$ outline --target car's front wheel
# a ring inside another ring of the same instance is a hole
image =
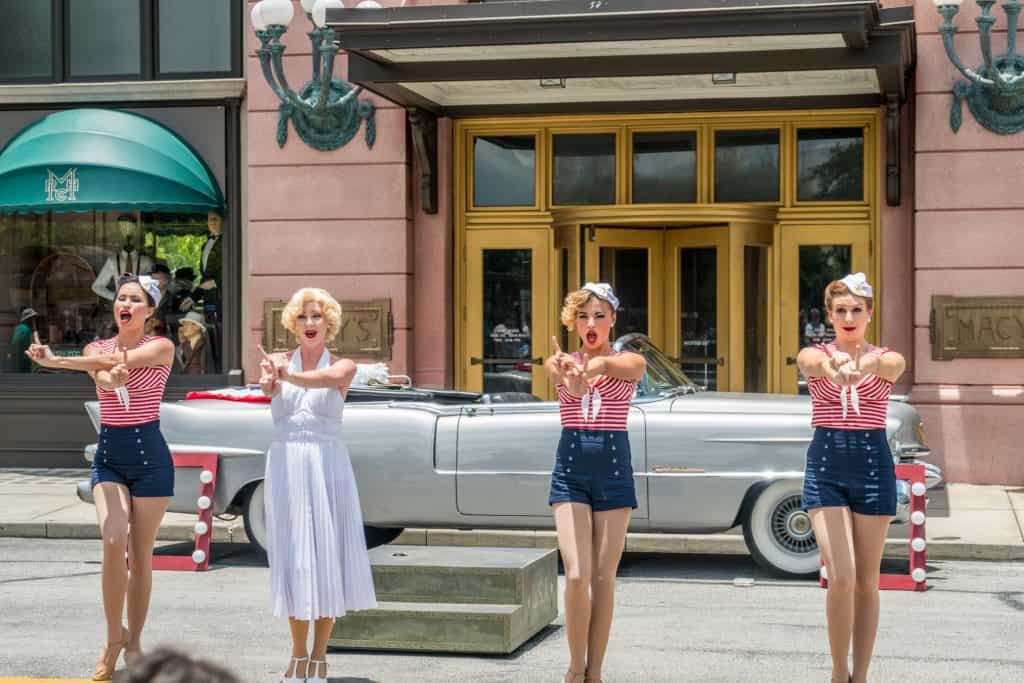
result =
[[[267,535],[264,503],[265,485],[261,480],[257,485],[252,488],[246,498],[243,508],[243,518],[245,530],[251,544],[259,551],[266,552]],[[399,536],[404,529],[400,528],[383,528],[365,526],[364,531],[366,545],[368,549],[389,543]]]
[[[257,549],[262,552],[266,552],[267,542],[266,520],[264,503],[265,481],[261,481],[250,490],[243,507],[243,518],[245,531],[250,542]]]
[[[765,569],[777,575],[788,577],[809,577],[817,574],[819,567],[819,554],[809,515],[802,509],[801,498],[802,482],[798,480],[781,480],[768,485],[759,492],[743,521],[743,530],[746,544],[754,560]]]

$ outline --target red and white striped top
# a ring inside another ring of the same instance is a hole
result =
[[[127,386],[129,397],[129,406],[127,410],[119,401],[115,391],[107,390],[97,386],[97,395],[100,405],[100,420],[102,424],[110,426],[129,426],[146,423],[159,419],[159,410],[166,383],[171,370],[170,366],[151,366],[130,369]],[[95,344],[103,353],[114,353],[117,349],[117,337],[96,342]],[[159,338],[145,335],[135,348],[139,348],[149,342]]]
[[[865,430],[885,428],[888,402],[893,384],[877,375],[872,374],[863,379],[856,387],[857,400],[855,404],[851,391],[847,389],[847,416],[843,419],[842,396],[842,388],[825,377],[808,377],[808,388],[812,398],[812,426],[848,430]],[[822,351],[830,357],[837,350],[834,345],[815,344],[814,348]],[[867,353],[883,354],[889,352],[889,349],[870,346]]]
[[[556,388],[560,406],[561,423],[563,428],[618,431],[625,431],[627,427],[627,419],[631,400],[636,390],[636,382],[611,377],[603,375],[590,387],[590,391],[583,397],[578,397],[571,394],[564,385],[558,384]],[[573,353],[574,358],[580,359],[580,353]],[[615,352],[609,355],[617,355],[622,352]]]

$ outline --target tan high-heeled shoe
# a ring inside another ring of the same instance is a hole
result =
[[[120,642],[112,644],[108,643],[105,648],[103,654],[97,663],[96,667],[92,676],[92,681],[111,681],[116,665],[119,656],[128,643],[129,637],[128,630],[122,626],[122,637]]]

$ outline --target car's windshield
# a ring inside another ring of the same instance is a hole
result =
[[[697,391],[699,387],[672,360],[650,342],[645,335],[633,333],[618,338],[613,345],[616,350],[637,352],[645,357],[647,365],[645,374],[638,384],[636,398],[648,398],[659,397],[674,393],[688,393]]]

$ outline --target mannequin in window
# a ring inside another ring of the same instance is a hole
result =
[[[222,276],[222,240],[223,218],[215,212],[209,212],[207,218],[209,235],[202,249],[200,266],[201,280],[196,293],[202,297],[205,307],[208,311],[210,304],[218,305],[220,300],[219,286]]]
[[[176,358],[178,371],[186,375],[198,375],[205,374],[212,366],[209,344],[207,342],[207,329],[202,317],[198,312],[190,312],[181,320],[178,330],[178,347],[176,351]]]
[[[220,312],[221,301],[219,285],[223,276],[223,242],[222,238],[223,220],[220,214],[210,211],[207,216],[208,236],[201,253],[200,262],[200,283],[193,293],[193,298],[202,298],[202,309],[207,327],[206,339],[215,365],[219,367],[221,360]]]
[[[154,264],[152,259],[141,252],[142,243],[136,244],[138,233],[136,221],[132,216],[120,216],[117,222],[118,227],[123,239],[122,247],[118,252],[108,257],[91,287],[92,291],[102,298],[112,302],[115,297],[117,279],[127,273],[135,275],[148,275]]]

